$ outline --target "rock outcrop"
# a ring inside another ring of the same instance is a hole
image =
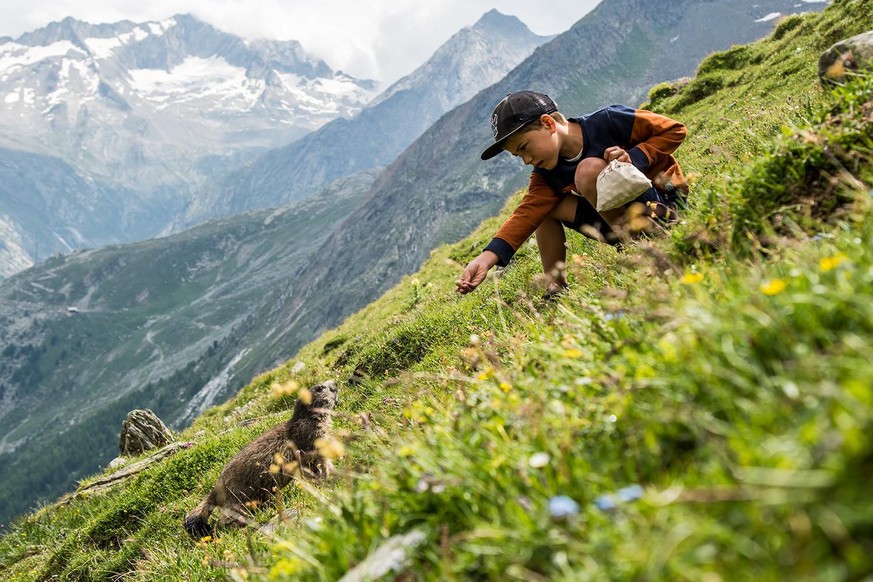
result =
[[[873,30],[839,41],[823,52],[819,60],[818,76],[823,86],[828,87],[845,83],[852,76],[865,71],[870,72],[873,68]]]
[[[119,445],[120,453],[125,456],[133,456],[141,454],[146,451],[166,445],[174,441],[173,435],[169,428],[150,410],[137,409],[128,413],[122,424]]]

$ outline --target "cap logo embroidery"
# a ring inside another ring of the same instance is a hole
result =
[[[491,121],[491,128],[493,136],[496,141],[498,134],[498,115],[495,111],[492,116]]]

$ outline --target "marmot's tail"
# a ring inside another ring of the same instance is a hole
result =
[[[194,538],[201,538],[211,533],[211,529],[208,522],[208,519],[214,507],[212,498],[214,493],[210,492],[198,506],[186,514],[183,524],[186,531]]]

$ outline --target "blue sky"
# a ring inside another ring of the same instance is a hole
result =
[[[361,78],[371,78],[388,84],[410,72],[427,59],[440,45],[461,28],[472,24],[483,14],[492,8],[518,17],[535,33],[545,35],[563,32],[595,6],[600,0],[386,0],[186,0],[27,0],[0,0],[0,36],[18,36],[69,16],[92,23],[161,20],[180,13],[189,13],[222,30],[247,38],[267,38],[300,41],[308,52],[326,61],[331,67]]]

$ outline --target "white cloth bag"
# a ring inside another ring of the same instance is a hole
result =
[[[597,212],[615,209],[630,202],[652,187],[651,181],[637,168],[633,164],[612,160],[601,172],[596,179],[597,199],[596,208]]]

